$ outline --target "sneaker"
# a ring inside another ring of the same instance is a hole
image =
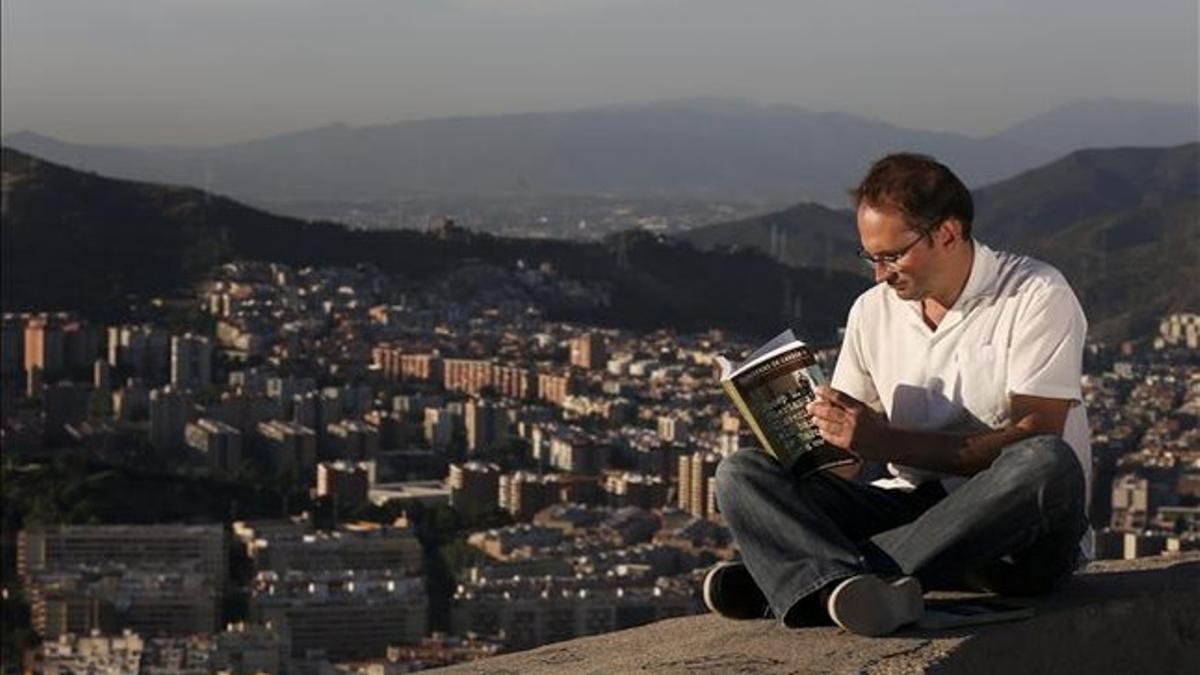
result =
[[[924,611],[923,593],[920,583],[916,578],[907,576],[891,581],[875,575],[864,574],[847,578],[836,585],[830,594],[827,604],[827,610],[831,618],[840,626],[850,632],[866,636],[884,636],[920,619]]]
[[[765,596],[756,584],[743,563],[727,561],[714,565],[706,574],[703,581],[703,602],[709,610],[730,619],[758,619],[769,616],[769,604]]]

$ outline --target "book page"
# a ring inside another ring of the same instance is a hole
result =
[[[752,353],[742,362],[732,367],[732,371],[736,374],[743,369],[756,363],[764,359],[773,352],[792,343],[798,343],[799,341],[792,330],[788,329],[778,335],[757,349]]]

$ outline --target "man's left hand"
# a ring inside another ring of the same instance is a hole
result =
[[[819,387],[815,392],[818,398],[805,408],[812,416],[822,437],[831,445],[857,454],[866,459],[885,460],[886,438],[888,426],[883,416],[851,396],[828,387]]]

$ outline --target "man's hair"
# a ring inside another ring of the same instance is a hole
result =
[[[954,218],[962,222],[962,235],[969,239],[974,212],[973,200],[969,191],[957,176],[947,167],[928,156],[914,153],[897,153],[888,155],[874,162],[858,187],[849,190],[857,208],[864,205],[883,210],[892,210],[900,212],[910,227],[923,233],[929,232],[930,228],[946,219]]]

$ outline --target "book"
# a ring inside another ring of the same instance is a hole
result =
[[[920,628],[934,630],[942,630],[977,625],[1027,619],[1034,616],[1035,610],[1030,606],[984,598],[980,599],[933,601],[927,602],[923,616],[916,624]]]
[[[800,477],[828,468],[857,462],[858,458],[851,453],[825,443],[806,408],[807,404],[815,399],[815,388],[826,384],[826,380],[810,349],[789,329],[767,342],[738,365],[723,357],[718,357],[723,388],[757,438],[763,450],[772,456],[786,469]]]

